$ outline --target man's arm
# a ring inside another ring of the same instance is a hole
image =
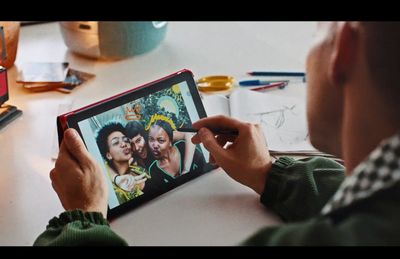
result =
[[[322,158],[308,159],[297,162],[293,159],[285,158],[279,159],[273,164],[261,128],[257,125],[243,122],[224,116],[213,116],[195,122],[192,126],[200,131],[191,140],[196,144],[202,142],[209,151],[211,156],[210,160],[223,168],[228,175],[237,181],[251,188],[261,195],[262,202],[277,213],[285,220],[291,221],[304,219],[316,214],[336,190],[344,178],[344,171],[342,166],[332,160]],[[220,128],[238,131],[238,136],[218,135],[214,134],[211,130]],[[231,145],[226,146],[227,142],[231,142]]]
[[[72,211],[68,211],[61,213],[59,217],[55,217],[49,221],[49,223],[45,231],[34,241],[34,246],[102,246],[124,246],[128,245],[125,240],[112,231],[106,219],[102,215],[101,213],[95,212],[84,212],[80,210],[74,210]]]
[[[247,123],[225,116],[220,115],[201,119],[192,124],[193,129],[198,129],[198,133],[191,139],[194,144],[203,143],[204,147],[210,152],[210,162],[222,167],[229,176],[238,182],[249,187],[259,194],[263,192],[266,178],[268,173],[272,166],[272,162],[262,130],[260,126],[255,124]],[[219,135],[212,132],[221,129],[228,130],[234,130],[238,132],[238,136],[232,135]]]
[[[46,229],[37,239],[33,245],[126,245],[125,241],[111,230],[105,218],[107,215],[107,204],[108,190],[104,175],[96,161],[91,157],[78,133],[73,129],[69,129],[65,131],[63,141],[60,147],[59,155],[55,164],[55,168],[51,170],[50,175],[53,187],[66,211],[57,218],[53,218],[49,223]]]
[[[305,220],[318,214],[322,208],[333,195],[341,184],[345,177],[343,166],[331,159],[320,157],[315,157],[298,160],[287,157],[282,157],[276,160],[268,174],[264,191],[260,198],[261,202],[267,207],[279,215],[284,221],[294,221]]]

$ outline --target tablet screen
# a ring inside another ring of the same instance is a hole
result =
[[[108,203],[109,207],[109,216],[113,216],[114,212],[118,212],[125,208],[132,208],[202,174],[211,169],[208,160],[208,153],[202,145],[195,145],[190,142],[193,133],[183,133],[175,130],[182,127],[191,127],[192,123],[206,115],[190,72],[185,72],[146,86],[138,90],[127,93],[78,112],[68,119],[69,126],[76,128],[80,133],[90,154],[98,161],[107,180],[109,191]]]

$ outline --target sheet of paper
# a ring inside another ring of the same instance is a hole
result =
[[[230,108],[231,116],[235,118],[253,123],[257,123],[261,125],[270,150],[278,151],[315,150],[309,142],[306,117],[305,100],[301,98],[297,98],[280,95],[274,95],[267,93],[263,93],[242,89],[236,89],[230,96]]]
[[[230,99],[223,95],[206,95],[208,96],[203,96],[203,97],[202,101],[207,114],[207,116],[220,115],[225,115],[230,116],[229,100]]]
[[[18,73],[16,82],[19,83],[60,83],[64,81],[66,77],[68,70],[69,62],[33,62],[31,63],[22,63],[18,68]]]

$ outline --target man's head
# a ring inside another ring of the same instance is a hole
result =
[[[362,22],[361,26],[365,33],[364,37],[365,43],[367,63],[367,71],[370,76],[373,83],[378,89],[377,94],[379,94],[392,105],[398,108],[400,92],[400,87],[397,83],[398,75],[400,71],[400,22]],[[398,114],[397,109],[395,114]]]
[[[145,130],[143,126],[140,122],[136,121],[131,121],[125,126],[126,132],[126,136],[131,139],[131,144],[133,153],[137,156],[138,156],[142,159],[146,159],[147,157],[147,135]]]
[[[128,161],[132,157],[131,150],[130,140],[125,135],[125,128],[120,123],[112,122],[109,123],[99,130],[96,140],[97,144],[104,159],[110,162],[110,161],[123,162]]]
[[[395,78],[400,70],[400,23],[378,22],[334,22],[330,23],[319,23],[314,43],[307,57],[307,114],[311,141],[314,146],[322,151],[341,156],[346,152],[344,145],[356,144],[371,139],[371,145],[363,148],[370,149],[385,135],[389,134],[390,130],[385,128],[389,124],[399,125],[395,108],[400,100],[400,88],[396,83]],[[380,134],[376,132],[386,130]]]

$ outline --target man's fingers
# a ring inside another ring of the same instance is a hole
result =
[[[225,150],[219,145],[212,132],[206,128],[201,128],[198,133],[197,135],[199,136],[200,140],[203,144],[206,149],[212,154],[212,156],[218,160],[218,158],[224,156],[225,152]]]
[[[51,181],[51,185],[52,185],[54,191],[58,194],[58,182],[60,181],[57,181],[57,172],[55,168],[53,168],[50,172],[49,176],[50,176]]]
[[[210,154],[209,157],[209,163],[214,164],[216,164],[215,158]]]
[[[217,135],[216,137],[217,141],[222,147],[228,142],[234,142],[237,137],[238,136],[228,135]],[[193,144],[197,144],[201,143],[201,140],[199,134],[195,134],[197,135],[193,136],[191,140]]]
[[[59,197],[60,197],[58,185],[53,181],[52,180],[51,184],[53,188],[53,189],[57,194]]]
[[[245,125],[244,123],[238,120],[223,115],[219,115],[217,116],[213,116],[201,119],[192,124],[192,128],[199,129],[204,127],[209,129],[211,131],[216,130],[214,131],[225,130],[239,130],[239,131],[243,129]],[[191,140],[193,144],[198,144],[202,142],[198,133]],[[221,138],[226,138],[227,141],[231,141],[231,142],[238,136],[226,135],[221,135],[220,134]]]
[[[59,153],[55,164],[55,168],[72,168],[79,167],[79,165],[77,159],[74,159],[73,154],[69,151],[65,141],[63,140],[61,144]]]
[[[221,147],[225,147],[225,145],[229,142],[234,142],[234,141],[236,138],[236,136],[228,135],[218,135],[216,138],[216,139],[218,143]]]
[[[191,139],[192,143],[196,145],[201,143],[201,140],[199,134],[194,135]]]
[[[89,152],[87,151],[85,146],[81,138],[78,133],[75,129],[70,128],[65,131],[64,136],[63,142],[65,142],[65,145],[70,154],[82,165],[86,165],[88,161],[88,157],[90,157]]]
[[[55,168],[54,168],[50,171],[49,176],[52,182],[56,181],[55,180],[56,174],[55,176],[56,172]]]
[[[60,147],[59,148],[58,158],[59,157],[62,155],[64,155],[66,153],[68,154],[67,148],[65,144],[65,143],[64,139],[61,143]]]
[[[218,116],[213,116],[201,119],[193,123],[192,126],[195,129],[199,129],[203,127],[205,127],[211,129],[238,129],[242,127],[244,123],[236,119],[222,115],[216,115]]]

